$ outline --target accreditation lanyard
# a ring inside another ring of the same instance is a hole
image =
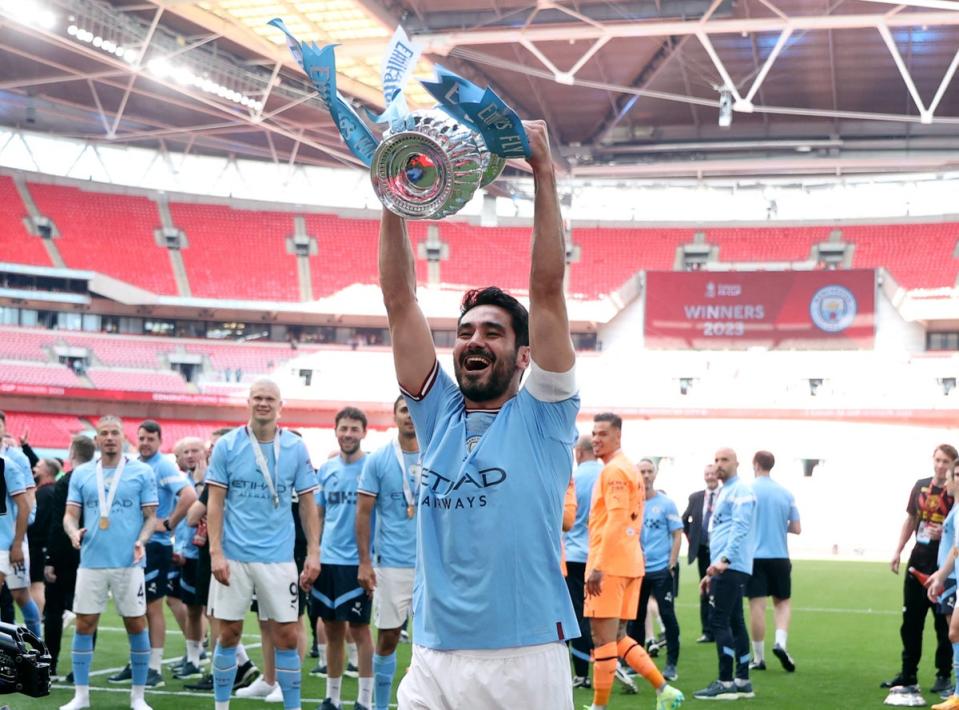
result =
[[[258,442],[248,427],[246,429],[249,440],[256,462],[257,467],[263,476],[270,493],[274,508],[278,508],[280,503],[273,478],[270,473],[268,465]],[[273,442],[275,465],[275,470],[279,473],[280,453],[280,443],[281,429],[277,428]]]
[[[109,491],[106,491],[102,459],[97,462],[96,471],[96,479],[100,516],[99,527],[105,531],[109,526],[109,515],[119,487],[119,483],[126,463],[126,457],[121,456],[114,473],[110,486]]]
[[[398,440],[393,440],[393,446],[394,452],[400,468],[403,488],[403,493],[407,506],[407,517],[412,518],[415,512],[414,496],[410,486],[409,477],[403,453]],[[415,467],[414,474],[418,487],[421,469],[419,455]]]

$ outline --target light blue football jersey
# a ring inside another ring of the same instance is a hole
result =
[[[5,446],[0,449],[0,454],[7,458],[16,470],[20,478],[23,490],[36,488],[31,466],[29,460],[19,447]],[[36,506],[35,502],[30,511],[28,518],[28,524],[33,524],[36,516]],[[15,522],[18,507],[15,500],[12,514]]]
[[[278,471],[273,442],[260,444],[280,503],[275,507],[267,484],[257,465],[247,432],[246,427],[238,427],[220,438],[215,446],[205,480],[208,485],[226,488],[222,546],[225,558],[241,562],[287,562],[293,560],[295,533],[292,511],[292,491],[300,495],[316,490],[316,480],[307,449],[301,438],[286,430],[279,430],[280,457]]]
[[[323,463],[318,472],[320,492],[316,503],[324,508],[324,519],[320,550],[321,564],[358,565],[359,561],[355,530],[357,493],[358,484],[366,462],[367,455],[351,463],[345,462],[340,454]]]
[[[645,501],[643,516],[643,527],[641,535],[641,543],[644,555],[646,573],[660,571],[668,568],[670,552],[671,552],[674,532],[683,529],[682,519],[674,502],[662,493],[657,491],[654,497]]]
[[[953,547],[959,545],[959,540],[956,536],[957,527],[955,519],[959,506],[954,505],[946,517],[943,523],[941,543],[938,549],[938,562],[937,567],[941,569],[944,565]],[[952,573],[946,578],[954,584],[957,579],[955,567]],[[947,582],[945,586],[947,587],[952,586]]]
[[[2,456],[4,485],[6,490],[4,513],[0,517],[0,549],[9,550],[14,538],[17,514],[18,509],[13,497],[25,492],[21,468],[8,454],[13,449],[7,449]]]
[[[585,461],[577,466],[573,475],[577,506],[575,521],[571,529],[564,534],[564,541],[567,561],[586,564],[589,550],[588,539],[588,524],[593,488],[603,467],[603,463],[596,459]]]
[[[415,567],[416,549],[416,519],[408,515],[408,509],[401,476],[407,476],[409,490],[414,498],[414,511],[419,481],[419,452],[401,452],[404,462],[402,471],[396,453],[398,444],[391,442],[364,458],[365,463],[358,484],[357,491],[376,496],[375,508],[376,522],[373,544],[375,565],[384,567],[411,568]]]
[[[755,547],[756,527],[755,511],[756,499],[749,484],[737,476],[724,482],[717,497],[709,531],[711,563],[715,563],[724,557],[730,560],[730,568],[751,575],[752,571]]]
[[[182,473],[173,461],[163,455],[159,451],[148,459],[139,459],[144,463],[150,466],[155,474],[159,503],[156,515],[158,519],[168,518],[175,508],[179,492],[189,484],[186,475]],[[153,533],[149,542],[156,542],[168,546],[172,545],[172,532],[164,530]]]
[[[174,529],[174,551],[189,559],[197,559],[199,555],[199,549],[192,543],[197,529],[186,524],[186,515]],[[195,488],[195,484],[190,476],[185,474],[186,479],[188,484]]]
[[[417,643],[433,649],[491,649],[533,645],[578,637],[579,631],[561,569],[561,533],[563,504],[572,469],[572,445],[576,438],[575,419],[579,409],[578,394],[558,402],[539,402],[525,386],[496,412],[487,430],[478,437],[468,425],[464,399],[459,387],[436,363],[420,394],[405,393],[424,457],[417,518],[417,561],[413,603],[414,637]]]
[[[142,462],[127,458],[109,514],[109,526],[106,530],[99,528],[100,508],[96,476],[96,462],[91,461],[76,468],[71,477],[68,491],[67,504],[82,507],[86,531],[82,540],[80,554],[80,568],[121,568],[135,566],[133,560],[133,549],[144,522],[142,508],[158,504],[155,475],[152,468]],[[104,468],[105,494],[109,494],[116,468]],[[136,566],[145,566],[145,554]]]
[[[783,486],[767,476],[759,476],[750,484],[756,499],[756,547],[755,558],[789,558],[787,538],[789,523],[800,519],[793,495]]]

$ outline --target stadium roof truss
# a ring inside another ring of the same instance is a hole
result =
[[[954,79],[959,65],[959,0],[589,0],[306,0],[302,2],[251,0],[0,0],[0,124],[98,142],[318,165],[357,165],[276,31],[264,23],[278,14],[301,39],[338,44],[338,88],[358,104],[380,108],[379,62],[394,25],[401,23],[425,51],[416,74],[426,76],[438,61],[480,83],[491,83],[524,117],[548,119],[558,162],[568,174],[585,178],[670,177],[944,171],[959,164],[959,96]],[[412,105],[428,105],[424,91],[411,86]]]

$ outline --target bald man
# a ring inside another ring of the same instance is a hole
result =
[[[716,451],[714,463],[716,475],[723,484],[716,502],[709,529],[710,564],[701,582],[701,590],[708,591],[711,611],[709,625],[716,643],[719,662],[719,678],[706,688],[693,694],[695,698],[706,700],[732,700],[755,697],[749,678],[750,643],[743,615],[743,599],[746,586],[751,576],[755,543],[755,497],[751,487],[737,476],[739,463],[735,452],[728,447]]]

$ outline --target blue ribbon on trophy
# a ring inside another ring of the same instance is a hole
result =
[[[336,89],[336,73],[334,49],[336,45],[327,45],[321,48],[314,43],[300,43],[290,32],[279,17],[267,23],[283,31],[286,36],[287,44],[293,56],[301,66],[316,88],[322,101],[329,112],[344,141],[353,154],[369,168],[378,142],[374,135],[351,106]]]
[[[528,139],[520,117],[490,88],[483,89],[478,86],[437,64],[436,69],[437,80],[432,82],[420,82],[439,103],[442,109],[458,120],[465,123],[482,136],[490,152],[505,158],[523,158],[531,156]]]

